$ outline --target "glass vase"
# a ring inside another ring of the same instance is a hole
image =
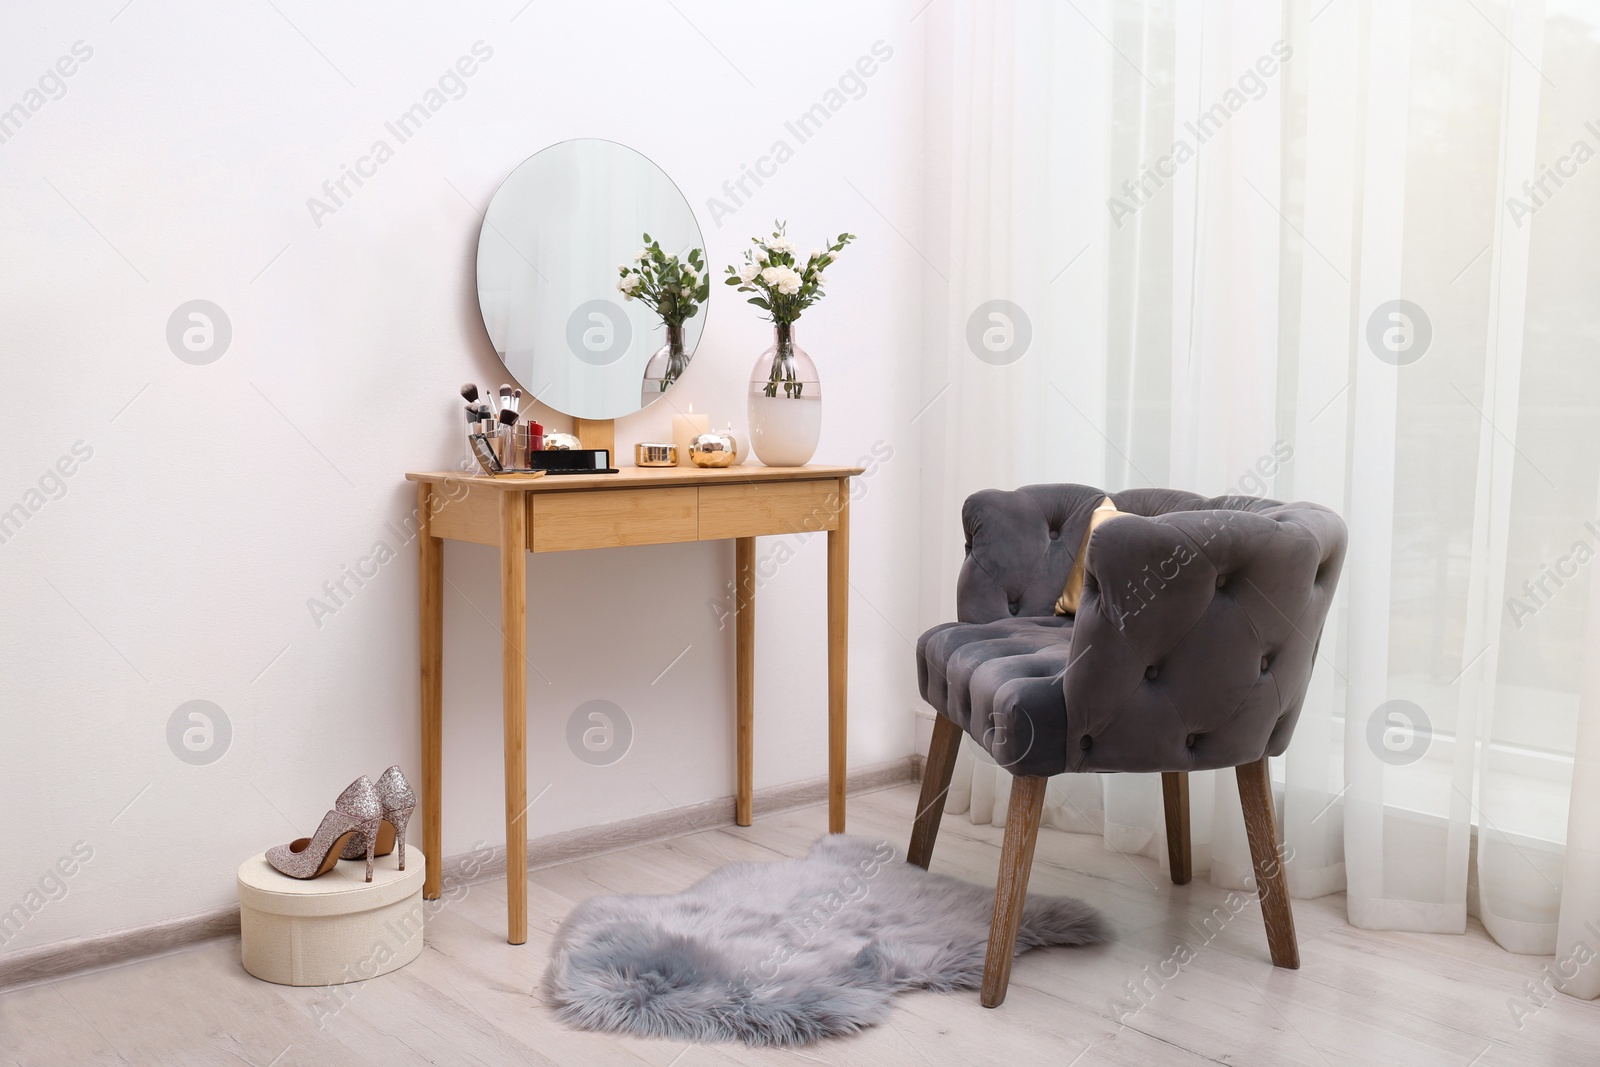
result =
[[[814,454],[820,437],[822,414],[820,381],[812,359],[795,343],[792,323],[776,324],[774,343],[758,357],[751,379],[748,403],[751,448],[764,465],[779,467],[805,465]]]
[[[681,377],[690,360],[684,344],[685,328],[681,325],[667,325],[666,330],[666,341],[649,360],[645,368],[641,388],[641,406],[647,406],[660,397]]]

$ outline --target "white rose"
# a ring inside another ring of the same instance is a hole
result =
[[[792,295],[798,292],[802,284],[802,279],[800,274],[794,270],[785,268],[778,281],[777,288],[780,293],[786,295]]]
[[[782,252],[791,252],[794,246],[790,240],[786,236],[776,235],[767,242],[767,247],[773,251]]]
[[[632,257],[634,262],[641,262],[648,256],[648,249],[641,248]]]
[[[830,263],[837,260],[840,254],[836,251],[831,251],[827,253],[827,261]]]
[[[738,276],[741,282],[748,285],[760,272],[760,267],[754,263],[747,263],[738,271]]]
[[[774,286],[778,284],[779,280],[783,275],[783,268],[770,266],[761,271],[761,278],[763,282],[769,286]]]
[[[755,260],[760,263],[764,263],[767,262],[768,254],[766,248],[761,248],[756,251]]]

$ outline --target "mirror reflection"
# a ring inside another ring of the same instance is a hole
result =
[[[561,412],[585,419],[618,418],[658,400],[685,372],[703,331],[708,290],[702,236],[690,205],[663,171],[643,155],[615,142],[580,138],[546,148],[520,164],[498,189],[486,213],[478,244],[477,281],[483,321],[502,363],[530,396]]]

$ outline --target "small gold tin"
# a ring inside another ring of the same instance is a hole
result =
[[[635,464],[640,467],[672,467],[677,465],[677,446],[673,443],[651,442],[640,442],[635,445]]]

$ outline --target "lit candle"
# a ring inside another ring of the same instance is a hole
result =
[[[689,446],[694,437],[707,432],[709,428],[709,420],[707,416],[694,414],[690,405],[689,413],[674,416],[672,422],[672,439],[677,448],[677,466],[693,466],[689,454]]]

